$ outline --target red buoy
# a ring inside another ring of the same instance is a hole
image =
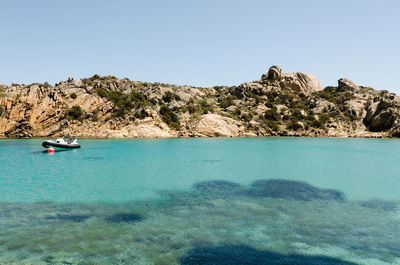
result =
[[[54,153],[54,149],[52,148],[48,148],[48,153]]]

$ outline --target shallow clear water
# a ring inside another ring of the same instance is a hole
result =
[[[259,257],[255,264],[286,264],[266,262],[280,254],[279,259],[298,259],[301,264],[324,264],[316,256],[323,256],[357,264],[400,264],[400,215],[399,211],[400,191],[400,141],[385,139],[274,138],[227,138],[221,139],[105,140],[80,140],[81,149],[50,153],[42,152],[41,140],[0,140],[0,264],[197,264],[215,264],[208,260],[201,260],[203,256],[216,258],[222,264],[242,264],[246,255]],[[282,179],[284,184],[273,192],[272,182],[256,182],[270,179]],[[240,257],[231,257],[225,253],[235,252]]]

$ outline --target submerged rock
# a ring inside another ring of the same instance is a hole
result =
[[[202,195],[221,196],[225,196],[240,195],[242,191],[243,191],[247,188],[242,185],[237,183],[221,180],[214,180],[210,181],[207,181],[194,184],[194,188],[202,193]]]
[[[298,200],[302,201],[323,200],[330,200],[343,201],[345,197],[342,192],[330,189],[324,189],[318,188],[304,182],[298,181],[283,180],[273,179],[268,180],[257,180],[252,184],[250,189],[245,192],[245,195],[252,197],[263,197],[282,198]]]
[[[91,217],[92,216],[87,215],[83,215],[65,214],[58,214],[55,216],[49,216],[44,219],[51,220],[55,220],[66,221],[75,222],[77,223],[82,222]]]
[[[142,216],[132,213],[118,213],[108,217],[105,219],[107,222],[116,223],[133,223],[141,221],[144,219]]]
[[[356,263],[343,261],[339,259],[321,256],[290,255],[285,255],[270,251],[260,251],[246,246],[234,245],[227,245],[227,246],[200,248],[195,248],[180,260],[180,265],[195,265],[199,264],[204,265],[277,265],[284,265],[288,264],[293,265],[351,265]]]
[[[242,188],[242,185],[233,182],[221,180],[211,180],[213,181],[208,181],[197,183],[193,186],[196,190],[205,191],[228,191],[237,190]]]
[[[363,207],[375,209],[378,209],[386,211],[394,211],[398,208],[398,204],[394,202],[381,200],[375,199],[376,200],[364,201],[366,202],[361,202],[361,206]]]

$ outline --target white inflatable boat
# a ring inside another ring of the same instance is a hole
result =
[[[55,141],[51,140],[44,141],[42,144],[42,145],[44,148],[48,148],[52,147],[66,149],[76,148],[80,148],[81,146],[78,144],[77,139],[78,138],[66,138],[59,138]]]

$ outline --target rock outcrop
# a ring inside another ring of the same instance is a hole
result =
[[[317,92],[322,90],[322,88],[320,84],[316,78],[313,75],[305,73],[286,73],[282,75],[281,83],[281,87],[292,90],[293,91],[299,93],[304,93],[305,95],[309,95],[314,92]]]
[[[386,100],[382,100],[372,104],[368,107],[366,116],[364,122],[367,127],[370,131],[377,132],[386,131],[393,127],[395,122],[400,116],[397,108],[390,102]]]
[[[243,135],[244,129],[243,125],[239,122],[232,119],[228,117],[224,117],[220,115],[216,114],[207,114],[202,116],[198,123],[197,123],[193,129],[197,136],[208,137],[237,137]]]
[[[98,75],[80,80],[69,79],[52,86],[47,83],[26,85],[13,84],[0,86],[0,138],[57,137],[63,135],[75,135],[81,137],[120,138],[128,137],[149,138],[190,137],[231,137],[280,135],[285,136],[325,136],[348,137],[400,137],[400,98],[394,94],[387,91],[377,91],[371,88],[358,86],[348,79],[339,79],[337,87],[328,87],[324,89],[313,75],[305,73],[282,73],[281,67],[273,66],[260,79],[235,86],[218,86],[206,88],[143,82]]]
[[[350,80],[345,78],[342,78],[338,80],[338,86],[337,90],[338,92],[351,91],[355,91],[359,90],[359,87]]]
[[[265,74],[263,74],[261,79],[262,81],[275,80],[280,80],[282,75],[282,71],[280,67],[275,65],[271,67],[270,67],[268,72]]]

